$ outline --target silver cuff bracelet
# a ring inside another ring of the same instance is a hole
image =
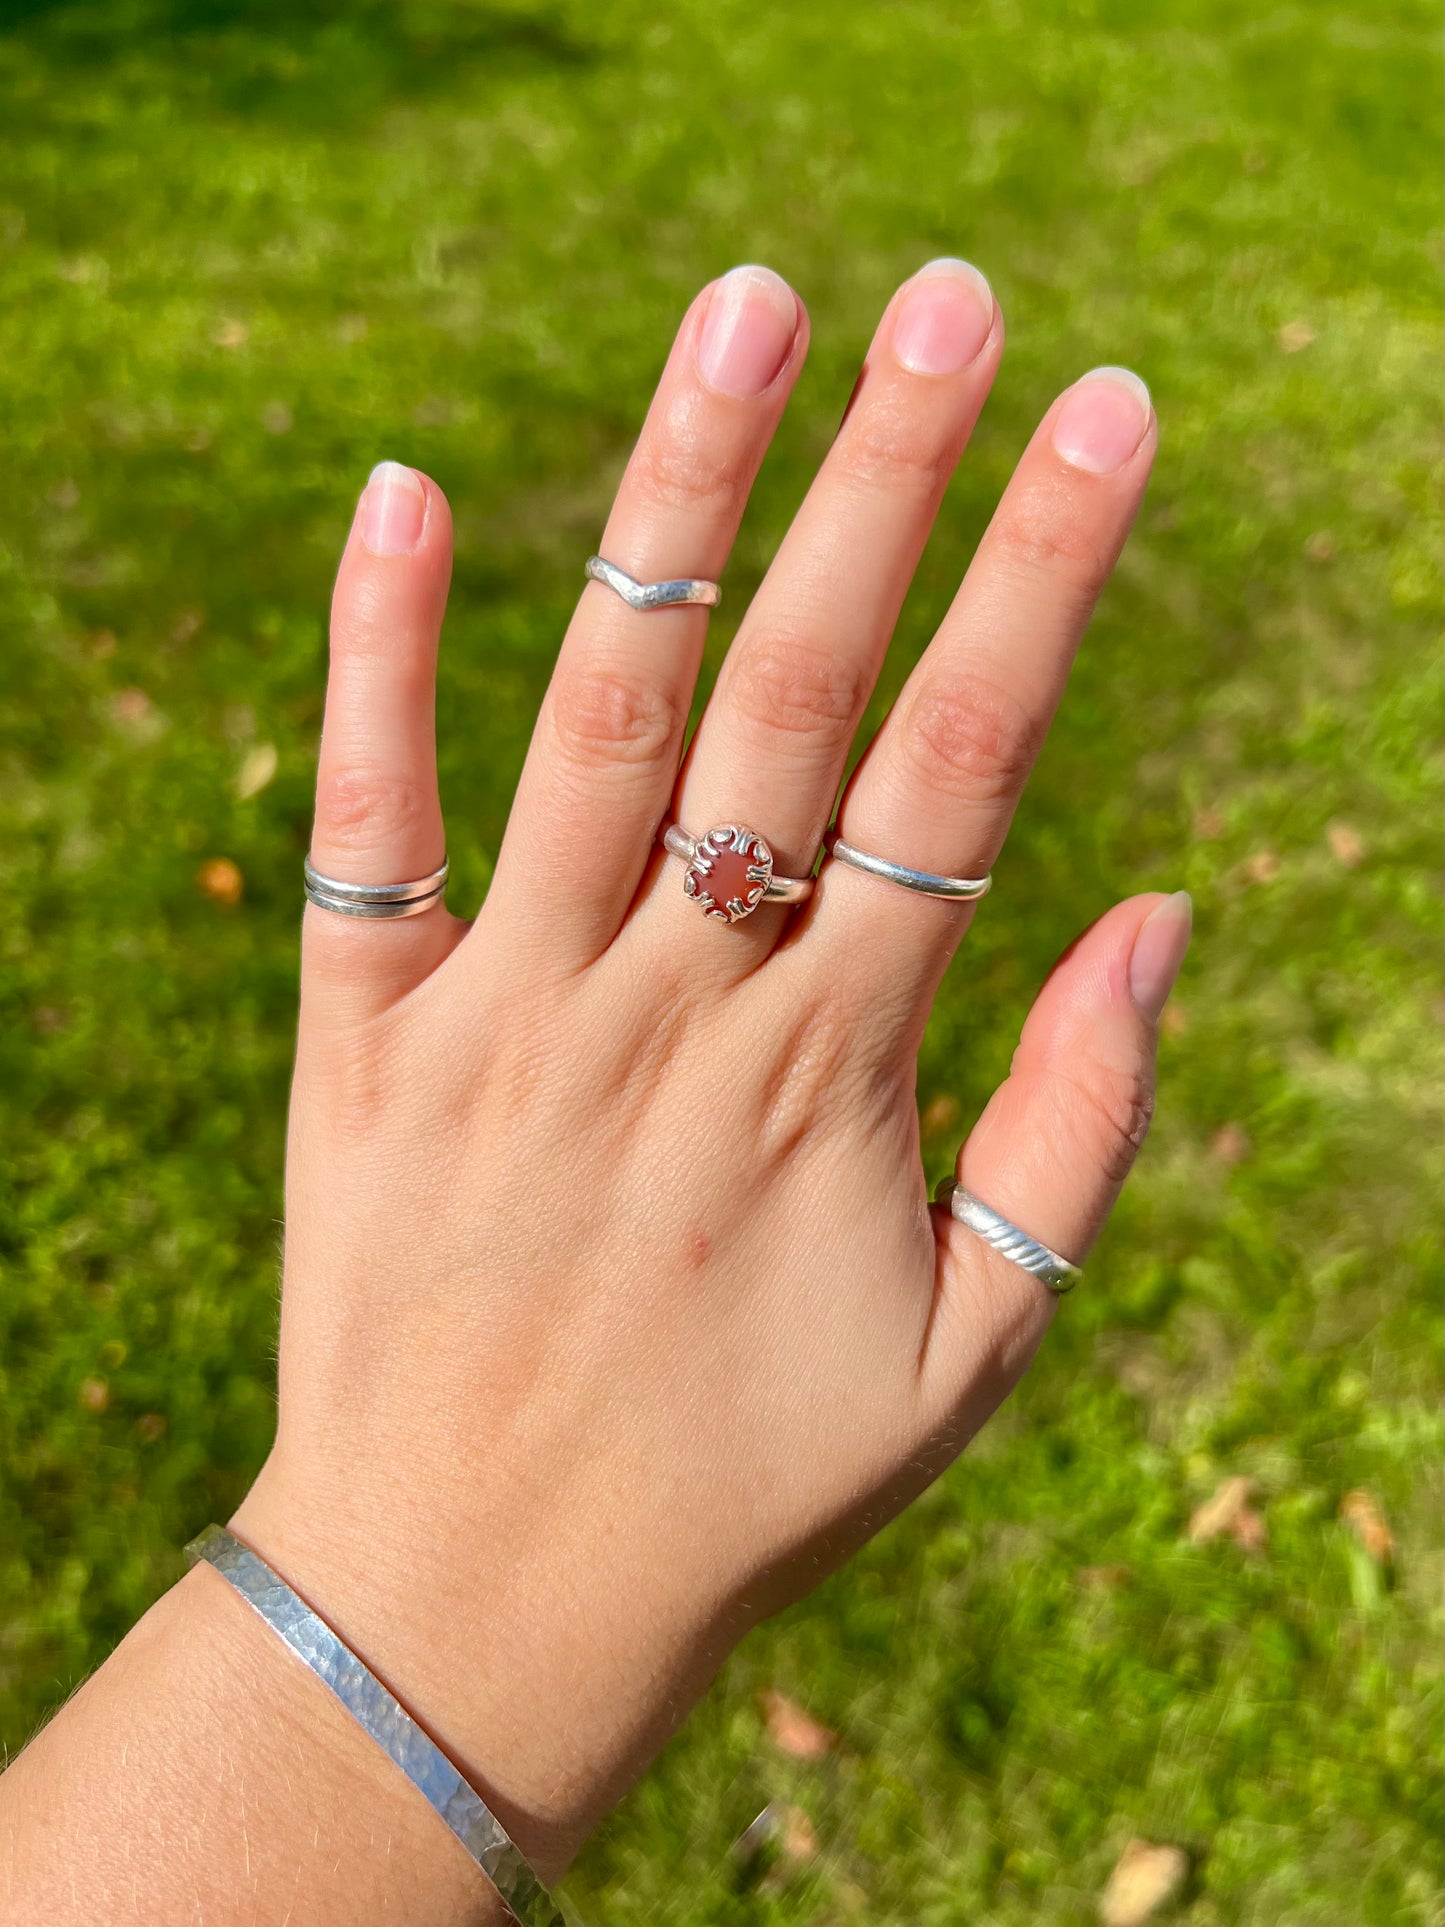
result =
[[[430,1803],[498,1892],[511,1917],[526,1927],[566,1927],[561,1915],[500,1823],[468,1782],[388,1690],[323,1620],[258,1556],[221,1527],[211,1524],[184,1549],[188,1564],[209,1563],[249,1603],[294,1653],[328,1688]]]

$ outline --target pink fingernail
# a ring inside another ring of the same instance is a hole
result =
[[[1146,919],[1136,938],[1129,964],[1129,988],[1136,1004],[1151,1022],[1157,1021],[1167,1001],[1189,947],[1192,930],[1192,898],[1182,890],[1166,898]]]
[[[978,358],[991,332],[995,303],[987,280],[972,264],[959,259],[945,258],[929,263],[903,288],[894,317],[891,340],[896,358],[912,373],[935,376],[958,373]]]
[[[768,388],[786,363],[797,331],[799,314],[797,299],[784,280],[768,268],[750,264],[734,268],[717,283],[712,292],[698,344],[697,365],[703,380],[719,393],[741,400],[756,397]]]
[[[409,467],[385,460],[373,469],[358,506],[357,527],[360,538],[368,549],[379,556],[410,552],[420,539],[425,519],[426,499],[420,479]]]
[[[1139,447],[1151,420],[1151,399],[1145,383],[1130,370],[1120,367],[1101,367],[1083,376],[1065,396],[1053,421],[1052,440],[1055,451],[1070,464],[1089,473],[1110,474],[1122,467]]]

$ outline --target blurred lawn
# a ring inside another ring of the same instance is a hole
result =
[[[480,896],[556,642],[675,320],[699,283],[741,257],[776,263],[810,302],[816,347],[730,568],[714,664],[835,425],[875,316],[895,282],[937,251],[979,260],[1007,310],[1011,353],[902,623],[880,710],[938,617],[1026,433],[1058,386],[1098,361],[1127,360],[1151,382],[1164,429],[1159,473],[983,912],[930,1030],[919,1086],[933,1176],[1004,1066],[1026,1002],[1057,949],[1120,893],[1187,885],[1198,901],[1198,940],[1165,1041],[1160,1123],[1114,1227],[1024,1390],[953,1474],[847,1572],[743,1648],[690,1728],[584,1858],[571,1891],[598,1921],[1079,1924],[1129,1835],[1185,1845],[1196,1865],[1177,1917],[1202,1927],[1442,1921],[1440,1761],[1438,18],[1421,0],[1249,7],[1238,0],[994,0],[994,4],[364,4],[143,0],[112,4],[0,7],[0,1092],[0,1740],[13,1749],[178,1571],[177,1546],[235,1503],[269,1442],[283,1121],[327,588],[358,487],[382,455],[426,466],[450,493],[460,538],[441,712],[456,907]],[[822,1839],[821,1858],[743,1894],[725,1849],[766,1799],[801,1805]],[[1232,1472],[1257,1479],[1269,1548],[1187,1542],[1189,1512]],[[763,1738],[756,1692],[774,1682],[843,1734],[822,1766],[786,1761]],[[1394,1569],[1376,1567],[1338,1518],[1342,1495],[1371,1491],[1398,1538]],[[239,865],[245,894],[230,908],[196,884],[215,857]]]

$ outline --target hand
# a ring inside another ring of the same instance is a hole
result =
[[[439,907],[408,921],[368,924],[308,907],[290,1140],[278,1439],[234,1526],[341,1631],[485,1791],[547,1877],[670,1732],[743,1629],[810,1586],[948,1464],[1025,1369],[1054,1309],[1048,1291],[926,1200],[915,1113],[916,1054],[933,995],[971,914],[830,862],[802,910],[766,904],[735,926],[704,918],[656,841],[661,822],[747,824],[769,840],[780,874],[809,872],[916,561],[1001,358],[1003,322],[981,276],[944,261],[906,283],[883,316],[844,424],[735,639],[680,777],[679,757],[708,617],[697,607],[639,614],[596,583],[583,591],[539,717],[489,896],[470,928]],[[995,861],[1087,619],[1140,503],[1157,436],[1145,390],[1123,371],[1097,371],[1057,400],[1026,451],[948,614],[847,789],[839,816],[849,842],[922,869],[976,875]],[[1188,899],[1148,896],[1117,906],[1077,942],[1041,992],[1012,1068],[959,1155],[961,1180],[1045,1243],[1082,1260],[1141,1142],[1151,1110],[1155,1022],[1188,943]],[[312,856],[323,873],[374,884],[425,875],[444,855],[433,740],[433,671],[450,567],[449,511],[433,482],[389,464],[367,486],[339,573]],[[639,579],[721,575],[751,483],[806,353],[807,315],[771,272],[741,268],[703,291],[686,315],[599,546]]]

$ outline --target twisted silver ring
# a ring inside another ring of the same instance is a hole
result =
[[[683,890],[710,917],[733,923],[747,916],[764,901],[796,903],[806,900],[814,890],[814,879],[775,876],[771,849],[755,832],[738,825],[715,826],[699,839],[675,823],[667,825],[661,839],[668,852],[684,861]]]
[[[953,1218],[965,1225],[1002,1255],[1037,1278],[1053,1293],[1062,1295],[1073,1289],[1083,1275],[1081,1269],[1032,1237],[951,1178],[940,1183],[935,1195],[936,1202],[948,1204]]]
[[[599,556],[590,557],[585,566],[587,576],[614,591],[634,610],[645,611],[681,605],[717,606],[722,591],[717,583],[708,579],[679,578],[643,584],[616,565]]]
[[[830,856],[863,871],[916,893],[956,901],[975,901],[987,894],[992,884],[991,873],[977,878],[951,877],[909,868],[861,850],[843,840],[834,827],[825,838],[825,848]]]
[[[444,860],[439,868],[423,878],[391,885],[360,885],[325,876],[314,868],[308,856],[304,866],[304,886],[307,899],[319,908],[342,915],[371,920],[395,920],[421,914],[444,896],[450,861]]]

